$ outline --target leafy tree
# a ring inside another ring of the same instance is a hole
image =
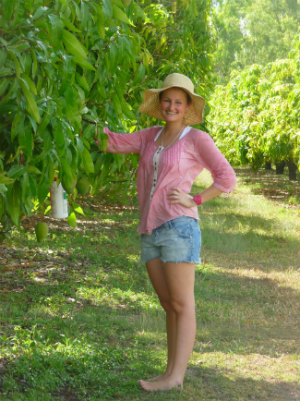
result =
[[[290,179],[296,179],[296,164],[300,168],[299,151],[300,138],[299,109],[300,96],[299,77],[299,36],[295,41],[295,45],[289,59],[278,60],[263,67],[254,64],[241,72],[234,71],[230,81],[226,86],[218,86],[211,100],[213,106],[210,115],[211,131],[221,149],[232,162],[237,164],[250,163],[253,168],[259,168],[266,162],[279,163],[283,161],[287,163],[289,167]]]
[[[114,155],[105,153],[106,140],[101,128],[106,124],[118,132],[133,130],[154,122],[147,117],[137,118],[137,109],[142,100],[142,88],[156,86],[167,73],[177,71],[187,73],[192,79],[196,78],[198,88],[204,89],[211,70],[208,19],[210,2],[185,1],[152,3],[145,1],[138,3],[132,2],[126,7],[121,0],[86,1],[74,0],[45,1],[3,0],[0,6],[0,217],[2,232],[9,232],[12,223],[19,227],[21,215],[28,215],[47,199],[50,187],[56,174],[60,182],[63,178],[70,189],[80,176],[87,177],[92,187],[92,193],[108,193],[113,197],[125,184],[124,197],[134,175],[138,160],[136,155]],[[97,135],[101,145],[100,151],[93,141]],[[70,202],[78,211],[75,201],[75,195],[71,195]],[[190,23],[195,23],[196,31]]]
[[[67,183],[72,182],[78,174],[85,174],[89,177],[94,188],[97,188],[98,171],[103,164],[97,151],[92,149],[91,144],[95,129],[82,123],[88,120],[97,121],[114,116],[110,112],[109,106],[113,106],[120,114],[124,111],[131,116],[131,111],[123,96],[130,71],[138,68],[137,63],[139,56],[141,42],[138,36],[127,27],[131,25],[121,1],[110,2],[106,1],[101,6],[95,2],[65,1],[52,3],[16,1],[2,2],[0,27],[1,31],[1,99],[0,103],[1,125],[1,174],[0,183],[2,224],[7,231],[11,222],[20,227],[20,215],[32,213],[35,199],[41,204],[45,201],[57,170],[59,179],[65,178]],[[117,67],[116,50],[122,48],[119,53],[122,57],[123,72],[117,76],[113,73]],[[120,23],[123,27],[123,34],[117,34]],[[107,104],[107,99],[111,99],[110,105]],[[109,28],[105,29],[105,24],[109,24]]]
[[[283,59],[287,57],[290,47],[292,41],[297,32],[300,22],[300,4],[295,0],[256,0],[252,1],[246,0],[222,0],[214,2],[214,9],[212,17],[212,24],[214,31],[214,38],[216,46],[215,56],[216,74],[216,79],[218,83],[223,84],[229,81],[230,74],[233,69],[243,70],[247,66],[254,64],[258,64],[265,65],[278,59]]]

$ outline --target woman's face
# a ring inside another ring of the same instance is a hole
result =
[[[172,88],[165,90],[162,94],[160,102],[161,108],[161,112],[166,122],[182,122],[186,111],[190,106],[187,101],[187,97],[186,93],[182,90],[178,88]]]

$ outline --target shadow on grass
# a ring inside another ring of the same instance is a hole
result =
[[[200,343],[198,349],[199,350],[205,345],[205,352],[214,352],[221,351],[225,353],[230,352],[244,355],[254,353],[275,357],[279,355],[290,354],[300,355],[299,345],[300,315],[300,295],[298,291],[281,286],[281,282],[274,279],[240,277],[227,271],[226,273],[207,271],[203,274],[200,269],[196,276],[196,307],[199,330],[198,339]],[[211,344],[206,342],[212,340]]]
[[[225,368],[210,368],[194,367],[188,369],[188,373],[191,380],[191,386],[195,386],[200,392],[199,400],[220,400],[224,401],[239,400],[251,400],[294,401],[299,400],[300,394],[300,386],[298,382],[294,381],[289,382],[281,381],[272,382],[260,379],[257,380],[250,378],[239,377],[238,373]]]
[[[216,254],[223,255],[227,265],[222,266],[226,268],[230,267],[230,261],[228,257],[231,253],[235,266],[239,265],[242,267],[245,261],[252,260],[252,268],[256,269],[260,269],[264,271],[285,271],[292,266],[298,269],[300,258],[297,253],[300,249],[300,240],[290,238],[286,240],[283,236],[277,235],[270,231],[270,235],[264,234],[260,234],[246,230],[245,234],[226,232],[226,229],[222,231],[212,228],[210,223],[206,221],[201,228],[203,240],[202,246],[203,246],[202,254],[205,254],[207,250],[215,252]]]
[[[252,169],[244,168],[236,168],[235,171],[240,183],[244,185],[250,186],[252,194],[263,195],[267,199],[277,202],[288,203],[292,196],[294,200],[294,204],[300,204],[300,199],[299,195],[300,191],[300,187],[299,176],[297,181],[289,181],[287,173],[278,175],[274,170],[261,170],[253,171]]]

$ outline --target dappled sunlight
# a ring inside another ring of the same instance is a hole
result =
[[[103,233],[99,234],[99,240],[101,241],[106,240],[104,241],[112,242],[111,238],[107,235],[105,234],[101,234]]]
[[[300,395],[299,377],[300,371],[300,366],[293,369],[288,369],[288,373],[283,367],[288,367],[292,359],[287,355],[281,355],[272,357],[255,353],[240,353],[238,352],[230,353],[215,352],[211,353],[199,352],[193,352],[190,364],[191,368],[203,365],[208,368],[213,368],[218,365],[218,372],[233,381],[234,381],[240,378],[249,378],[255,381],[265,380],[267,382],[273,383],[284,382],[293,384],[297,387]]]
[[[109,307],[126,308],[128,307],[133,308],[157,309],[159,307],[156,300],[154,295],[148,295],[143,292],[139,293],[129,290],[122,290],[119,288],[94,288],[82,287],[77,290],[77,294],[81,299],[86,300],[90,300],[93,305],[101,305],[105,304],[109,306]]]
[[[287,203],[289,208],[299,208],[299,200],[300,185],[299,181],[289,181],[288,176],[285,174],[277,175],[273,170],[258,170],[254,172],[250,169],[243,168],[235,170],[241,184],[243,185],[247,185],[251,184],[251,192],[254,194],[260,194],[274,202],[283,203]],[[298,197],[298,206],[294,204]],[[252,178],[249,178],[250,174]]]
[[[224,268],[211,266],[206,270],[197,272],[195,288],[196,304],[197,316],[201,319],[210,321],[216,318],[224,322],[231,322],[240,327],[243,325],[251,325],[259,327],[278,327],[282,326],[284,330],[288,325],[293,332],[297,327],[300,328],[299,308],[300,302],[300,293],[298,289],[294,290],[288,286],[283,285],[279,285],[280,281],[275,278],[272,273],[264,274],[259,271],[235,268],[230,270]]]
[[[140,257],[139,255],[134,254],[126,256],[126,258],[128,261],[129,262],[139,263]]]
[[[273,280],[276,282],[276,286],[281,287],[293,289],[300,293],[299,287],[300,277],[300,268],[296,269],[292,267],[287,267],[286,271],[268,272],[258,268],[242,268],[240,267],[236,269],[232,269],[231,273],[241,277],[246,277],[261,280],[265,280],[265,282]],[[220,269],[224,273],[229,272],[225,269]],[[299,265],[300,263],[300,255],[299,257]]]
[[[202,256],[203,260],[213,261],[216,266],[232,268],[241,267],[246,264],[253,269],[259,268],[277,270],[284,270],[291,267],[295,268],[299,267],[300,233],[300,219],[297,210],[287,208],[283,204],[281,208],[275,203],[261,196],[253,195],[245,195],[244,190],[252,187],[240,186],[240,181],[237,187],[228,198],[213,200],[201,206],[200,225],[203,236],[203,243]],[[211,179],[209,173],[205,173],[197,180],[197,185],[207,186]]]

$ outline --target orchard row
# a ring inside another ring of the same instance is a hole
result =
[[[230,162],[236,165],[249,164],[255,169],[265,166],[269,167],[272,163],[276,165],[277,171],[286,164],[289,168],[289,176],[290,180],[296,180],[296,172],[300,167],[300,41],[298,36],[294,41],[293,48],[288,58],[270,63],[263,67],[255,64],[241,72],[236,71],[232,73],[230,82],[225,86],[218,86],[211,100],[211,108],[209,116],[210,131],[218,146]]]

